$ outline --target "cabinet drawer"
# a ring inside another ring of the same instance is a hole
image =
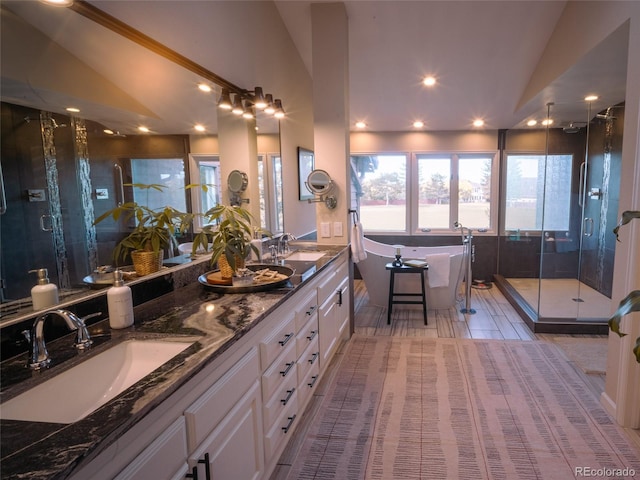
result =
[[[144,478],[174,478],[186,472],[187,468],[186,460],[187,456],[186,447],[186,431],[184,417],[181,416],[173,423],[144,450],[121,472],[114,479],[119,480],[124,480]]]
[[[318,338],[317,336],[307,345],[307,349],[302,353],[298,359],[297,371],[298,383],[301,383],[308,372],[314,365],[319,364],[320,356]]]
[[[285,380],[291,377],[296,378],[296,358],[297,360],[295,337],[285,348],[282,353],[265,372],[262,377],[262,397],[264,402],[268,401],[274,393],[278,390]]]
[[[268,369],[274,360],[290,345],[295,343],[295,312],[289,312],[282,320],[275,325],[271,333],[265,336],[260,343],[260,352],[262,371]],[[281,308],[278,312],[283,312]]]
[[[312,319],[317,311],[318,306],[317,297],[317,290],[314,289],[302,299],[296,312],[296,330],[299,331],[306,327],[307,323]]]
[[[255,346],[231,368],[210,388],[184,412],[188,433],[187,437],[189,452],[192,452],[225,417],[249,389],[260,377],[259,360]]]
[[[264,438],[264,443],[265,459],[270,459],[279,454],[281,449],[293,432],[294,426],[298,420],[298,405],[296,396],[285,408],[281,415],[275,422],[271,429],[267,432]]]
[[[317,360],[307,371],[306,376],[303,377],[299,383],[297,391],[298,399],[298,404],[301,412],[305,406],[308,399],[312,394],[317,385],[319,377],[319,363]]]
[[[348,263],[342,258],[335,261],[339,263],[328,266],[332,269],[327,273],[325,278],[321,282],[318,288],[318,303],[321,304],[325,302],[327,298],[333,294],[337,289],[340,282],[346,277],[348,277]]]
[[[267,431],[271,428],[274,422],[291,402],[295,401],[295,397],[297,394],[297,375],[289,374],[280,383],[279,387],[270,399],[266,400],[263,409],[264,430]]]
[[[318,316],[314,313],[311,320],[307,324],[298,334],[296,338],[297,354],[298,358],[304,352],[311,342],[312,343],[315,338],[317,341],[318,331]]]

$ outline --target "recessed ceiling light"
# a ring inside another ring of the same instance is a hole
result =
[[[473,121],[473,126],[476,127],[480,127],[484,126],[484,120],[480,119],[477,119]]]
[[[420,128],[424,127],[424,122],[419,120],[413,122],[413,127],[416,128]]]
[[[194,129],[199,132],[204,132],[206,130],[204,126],[200,124],[196,124],[195,126],[194,124]]]
[[[39,0],[43,3],[55,6],[68,7],[72,5],[73,4],[73,0]]]
[[[367,124],[363,121],[359,121],[355,123],[355,126],[360,129],[363,129],[367,127]]]
[[[423,79],[423,85],[430,87],[435,85],[436,83],[436,78],[432,76],[428,76]]]
[[[114,131],[113,131],[109,129],[105,129],[102,131],[106,134],[110,135],[114,135]]]
[[[585,101],[593,101],[598,100],[599,97],[596,95],[589,95],[584,98]]]
[[[546,119],[541,122],[542,125],[547,126],[553,124],[553,120],[549,118],[550,119]]]
[[[532,119],[527,122],[527,126],[535,126],[537,123],[538,122],[534,119]]]
[[[149,128],[144,126],[140,126],[139,125],[138,130],[144,133],[149,133]]]
[[[68,107],[67,106],[66,111],[73,113],[79,113],[80,111],[81,110],[75,107]]]
[[[198,89],[202,91],[202,92],[209,93],[212,91],[211,87],[207,84],[203,83],[199,83],[198,85]]]

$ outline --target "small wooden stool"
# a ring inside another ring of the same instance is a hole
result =
[[[400,266],[394,266],[393,263],[387,263],[385,268],[390,271],[389,297],[388,304],[388,313],[387,324],[391,323],[392,306],[395,304],[422,304],[423,308],[424,324],[427,325],[427,306],[425,284],[424,274],[423,272],[428,269],[428,265],[417,267],[404,265]],[[400,274],[402,273],[415,273],[420,274],[421,282],[421,293],[417,293],[413,292],[409,293],[402,293],[394,291],[395,274]],[[421,300],[395,300],[394,297],[421,297]]]

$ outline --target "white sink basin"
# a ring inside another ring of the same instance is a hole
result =
[[[73,423],[85,417],[115,397],[188,347],[194,342],[145,340],[129,340],[121,343],[71,368],[0,405],[0,418],[5,419],[57,423]]]
[[[313,252],[301,251],[297,251],[287,256],[285,260],[296,261],[315,261],[319,259],[324,256],[325,256],[325,252]]]

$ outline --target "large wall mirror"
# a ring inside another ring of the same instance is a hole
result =
[[[167,197],[179,208],[197,212],[225,199],[226,173],[237,167],[219,151],[222,117],[215,106],[225,84],[216,74],[202,75],[146,48],[70,9],[54,7],[37,2],[3,1],[1,8],[2,60],[2,175],[5,203],[0,211],[1,259],[0,263],[2,319],[12,316],[22,307],[30,311],[29,292],[36,280],[27,273],[34,268],[47,268],[51,279],[67,294],[77,294],[88,288],[82,280],[98,266],[112,263],[111,254],[116,243],[132,226],[108,221],[93,226],[93,219],[124,201],[143,201],[148,192],[126,185],[133,183],[164,184],[167,194],[148,202],[162,204]],[[254,153],[255,167],[249,170],[247,194],[253,205],[258,205],[262,226],[282,232],[282,185],[278,119],[257,115],[252,128],[243,137],[254,145],[244,149]],[[198,196],[183,187],[191,183],[208,183],[207,195]],[[197,88],[208,86],[209,93]]]

